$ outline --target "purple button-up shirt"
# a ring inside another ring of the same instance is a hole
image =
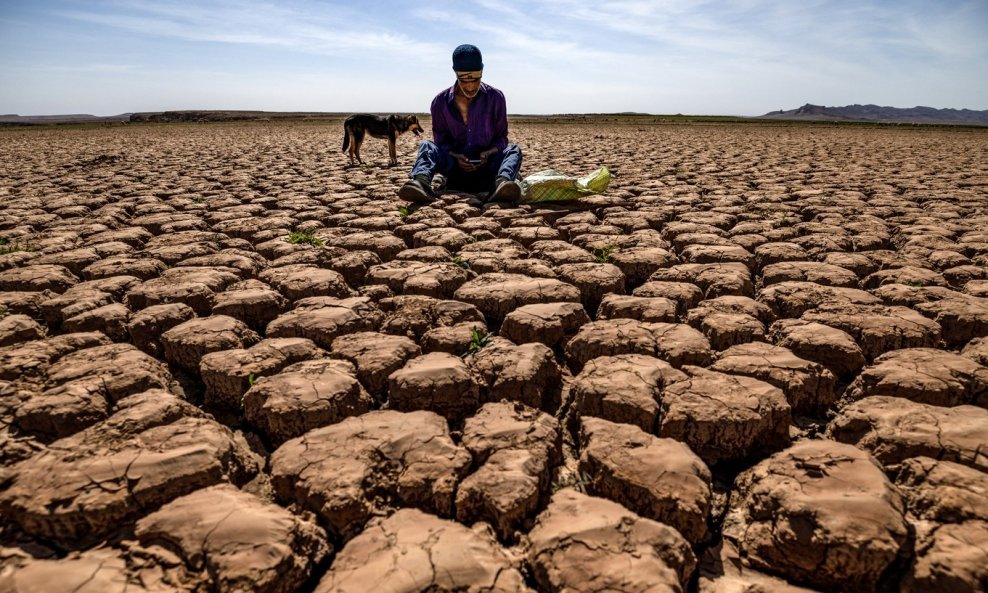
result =
[[[480,152],[493,147],[503,150],[508,144],[508,128],[505,99],[501,91],[482,82],[478,93],[468,106],[468,123],[464,124],[454,100],[455,85],[439,93],[432,102],[431,110],[434,141],[440,149],[464,154],[472,158],[478,156]]]

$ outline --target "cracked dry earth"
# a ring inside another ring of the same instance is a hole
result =
[[[0,592],[258,591],[267,593],[388,591],[691,592],[976,592],[988,588],[988,136],[984,131],[794,125],[645,125],[588,120],[584,123],[514,122],[511,138],[526,149],[524,174],[551,167],[579,175],[605,164],[615,172],[610,192],[575,204],[538,206],[483,205],[459,194],[409,213],[396,198],[416,148],[403,138],[399,168],[386,168],[385,144],[372,139],[363,149],[370,166],[344,169],[339,125],[259,123],[1,131],[0,139]]]

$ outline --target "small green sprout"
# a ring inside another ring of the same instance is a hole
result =
[[[292,244],[299,244],[304,243],[319,247],[323,246],[323,242],[312,233],[300,232],[296,231],[291,233],[286,241]]]
[[[471,331],[471,340],[468,351],[468,354],[475,354],[491,343],[492,334],[475,329]]]
[[[610,244],[601,249],[593,249],[592,253],[596,262],[599,263],[610,263],[613,252],[617,249],[617,245],[613,244]]]

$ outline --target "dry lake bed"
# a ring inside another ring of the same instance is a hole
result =
[[[898,126],[664,122],[646,118],[573,118],[513,120],[510,138],[524,149],[523,176],[550,167],[578,177],[606,165],[614,175],[607,193],[565,205],[488,205],[456,193],[416,210],[395,197],[416,155],[414,138],[398,140],[399,167],[388,168],[386,142],[370,138],[363,146],[364,167],[346,168],[340,122],[271,122],[0,129],[0,592],[98,593],[147,591],[372,592],[388,591],[691,592],[977,592],[988,582],[988,130]]]

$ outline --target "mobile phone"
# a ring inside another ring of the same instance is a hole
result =
[[[467,159],[467,162],[473,164],[479,164],[483,162],[481,159]]]

